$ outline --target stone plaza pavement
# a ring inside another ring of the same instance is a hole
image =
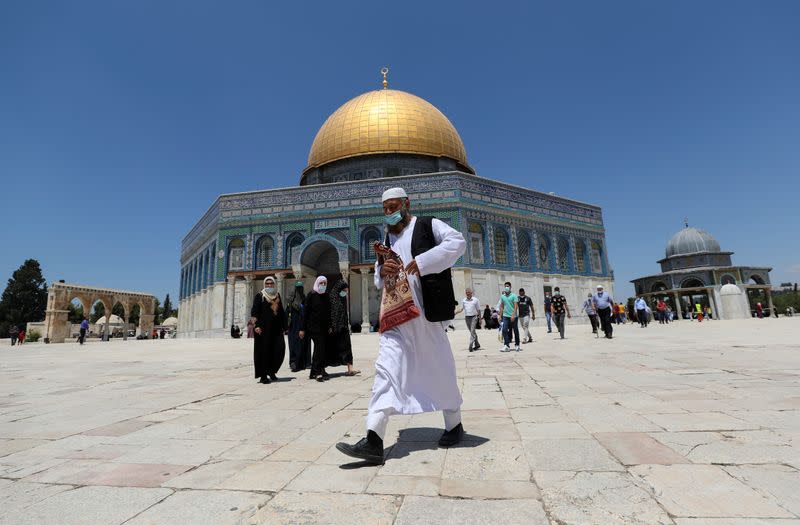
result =
[[[392,418],[387,437],[387,462],[381,468],[354,463],[334,449],[334,442],[361,438],[377,348],[377,335],[353,335],[359,377],[338,376],[322,384],[282,369],[283,382],[261,386],[252,377],[250,340],[167,340],[10,347],[6,339],[0,349],[0,524],[272,524],[281,523],[406,524],[429,523],[721,525],[800,523],[800,318],[768,319],[619,327],[613,340],[595,339],[586,326],[570,326],[563,342],[537,327],[535,341],[519,353],[500,354],[495,332],[481,331],[482,352],[467,353],[465,329],[450,333],[464,399],[463,418],[468,440],[449,451],[436,446],[442,423],[441,413]]]

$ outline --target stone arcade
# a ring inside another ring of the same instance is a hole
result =
[[[383,237],[380,195],[387,187],[402,186],[408,192],[415,215],[433,215],[460,230],[468,241],[468,251],[453,270],[457,298],[470,286],[484,305],[496,305],[503,281],[511,281],[515,288],[524,287],[541,312],[544,291],[557,286],[574,306],[599,283],[612,292],[613,276],[608,263],[602,214],[599,207],[477,176],[468,163],[465,148],[456,129],[440,111],[425,100],[403,91],[389,89],[385,77],[383,89],[367,92],[345,103],[325,121],[316,136],[298,187],[220,195],[183,240],[181,252],[179,335],[191,337],[224,336],[232,323],[245,325],[255,293],[266,275],[276,274],[280,293],[287,299],[296,280],[303,280],[307,292],[317,274],[349,280],[351,321],[366,330],[378,320],[379,296],[373,284],[374,241]]]

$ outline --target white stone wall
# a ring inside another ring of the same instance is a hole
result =
[[[598,284],[602,284],[613,296],[613,281],[609,278],[551,275],[489,270],[455,269],[452,274],[456,299],[460,301],[466,287],[471,287],[483,306],[489,304],[491,308],[497,304],[504,281],[510,281],[515,294],[521,286],[533,300],[537,317],[532,325],[541,327],[546,324],[543,309],[544,286],[559,287],[566,298],[573,317],[568,323],[573,324],[588,323],[588,317],[579,310],[588,292],[593,292]],[[236,322],[244,332],[255,294],[260,292],[263,285],[261,281],[238,279],[232,287],[230,282],[216,283],[204,290],[180,301],[178,331],[179,337],[224,337],[229,335],[231,322]],[[349,279],[350,287],[350,323],[362,323],[362,275],[352,272]],[[373,275],[369,274],[367,281],[370,325],[378,319],[380,303],[380,292],[375,288]],[[296,279],[283,279],[281,292],[285,302],[291,295]],[[315,277],[302,278],[306,292],[310,292]],[[463,312],[455,317],[463,320]],[[614,297],[618,302],[624,300]]]

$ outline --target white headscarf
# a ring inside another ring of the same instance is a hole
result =
[[[277,292],[271,294],[267,292],[266,287],[267,289],[267,282],[272,281],[274,288],[277,281],[273,275],[265,277],[263,282],[264,286],[261,292],[263,297],[270,302],[274,302],[277,298],[278,295]]]
[[[317,277],[313,286],[313,291],[319,294],[324,293],[322,292],[321,292],[319,288],[321,284],[324,280],[327,286],[327,279],[326,277],[321,275]]]

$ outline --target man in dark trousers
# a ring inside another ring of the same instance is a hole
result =
[[[614,303],[613,299],[604,289],[602,285],[597,285],[597,290],[592,299],[596,310],[600,319],[601,326],[606,338],[611,339],[613,336],[613,327],[611,321],[611,314]]]

